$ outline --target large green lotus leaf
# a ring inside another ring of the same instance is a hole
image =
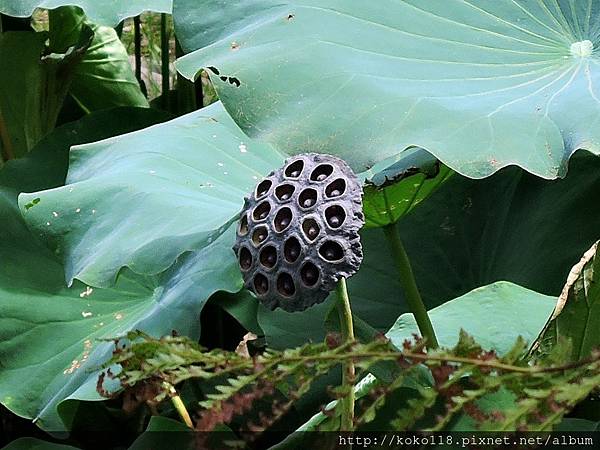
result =
[[[17,194],[23,190],[33,190],[61,185],[66,174],[67,152],[70,144],[106,137],[113,133],[129,131],[136,125],[149,125],[165,117],[165,113],[144,109],[124,108],[89,115],[81,121],[59,128],[45,139],[25,158],[9,162],[0,173],[0,352],[0,402],[18,415],[37,419],[37,424],[45,429],[57,431],[69,426],[74,415],[63,408],[62,422],[56,407],[65,400],[99,400],[95,390],[97,371],[111,353],[112,344],[97,339],[115,337],[135,328],[160,336],[174,331],[191,336],[199,336],[199,316],[201,308],[210,295],[219,290],[237,291],[242,285],[231,248],[234,232],[233,226],[212,243],[181,257],[176,265],[159,277],[140,276],[124,269],[113,288],[97,290],[76,280],[68,289],[64,283],[64,269],[56,255],[38,240],[26,227],[17,204]]]
[[[75,67],[82,58],[92,39],[92,33],[89,27],[82,27],[81,31],[70,45],[64,48],[64,53],[54,53],[44,56],[47,33],[28,31],[6,32],[0,34],[0,87],[0,150],[5,160],[23,156],[45,135],[54,128],[57,117],[73,77]]]
[[[472,336],[483,348],[496,350],[500,354],[506,353],[513,347],[518,336],[532,344],[551,315],[557,301],[557,297],[543,295],[508,282],[497,282],[492,284],[479,288],[430,310],[429,314],[440,345],[444,347],[453,347],[457,344],[461,328]],[[420,334],[414,317],[411,313],[400,315],[386,335],[400,349],[404,340],[411,339],[413,334]]]
[[[106,108],[121,106],[133,106],[146,107],[150,105],[142,92],[133,72],[126,50],[113,28],[94,24],[86,20],[85,14],[80,8],[72,7],[61,7],[49,12],[49,44],[52,50],[58,52],[63,52],[77,41],[82,31],[88,26],[94,33],[94,37],[81,62],[75,67],[72,81],[69,91],[84,111],[88,112]]]
[[[152,11],[164,13],[170,13],[172,9],[172,0],[134,0],[120,1],[112,0],[108,1],[90,0],[0,0],[0,13],[12,16],[21,17],[27,17],[32,15],[33,11],[37,8],[53,9],[62,6],[69,6],[69,5],[81,7],[92,21],[101,25],[114,26],[124,19],[129,17],[136,16],[145,11]]]
[[[179,60],[178,70],[191,79],[203,68],[208,68],[220,98],[239,125],[250,136],[262,136],[287,154],[310,150],[340,155],[358,172],[413,145],[423,147],[453,169],[469,177],[483,178],[508,165],[517,165],[546,179],[564,175],[570,155],[578,148],[600,153],[600,65],[596,48],[600,43],[600,1],[546,0],[535,1],[515,0],[402,0],[358,1],[336,0],[232,0],[174,0],[174,14],[178,38],[186,50],[197,50]]]
[[[282,163],[282,157],[268,145],[248,141],[218,103],[177,119],[136,132],[72,149],[67,185],[61,188],[21,195],[19,200],[24,217],[37,233],[52,242],[65,260],[66,276],[69,283],[75,278],[94,286],[107,286],[112,284],[118,271],[125,266],[139,274],[157,274],[169,267],[181,253],[199,248],[216,239],[227,227],[242,206],[243,198],[265,174]]]
[[[585,152],[578,152],[572,159],[566,179],[549,181],[530,175],[517,168],[507,168],[485,180],[473,180],[456,175],[442,185],[429,199],[398,222],[397,226],[412,262],[415,275],[426,305],[430,309],[479,287],[505,280],[544,294],[558,297],[571,268],[597,239],[600,232],[600,215],[596,206],[600,193],[600,159]],[[359,272],[347,281],[353,310],[355,314],[380,331],[386,331],[398,316],[409,311],[381,228],[362,230],[364,260]],[[272,346],[298,345],[310,338],[314,340],[323,337],[327,306],[291,315],[279,310],[271,311],[259,307],[259,323]],[[331,305],[332,297],[323,304]]]
[[[542,351],[546,345],[554,345],[561,339],[570,339],[571,347],[570,359],[576,361],[589,356],[593,349],[600,348],[600,241],[594,244],[583,256],[581,260],[575,265],[569,274],[553,315],[541,337]]]

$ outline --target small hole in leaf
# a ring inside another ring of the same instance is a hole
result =
[[[311,262],[306,262],[301,269],[301,278],[303,282],[306,286],[310,287],[314,286],[317,282],[319,278],[319,270],[316,265]]]
[[[295,292],[295,287],[293,279],[290,274],[286,273],[281,273],[277,279],[277,289],[280,294],[284,296],[289,297],[293,296]]]
[[[320,164],[313,170],[310,176],[311,181],[323,181],[333,173],[333,166],[326,164]]]
[[[346,184],[345,180],[340,178],[335,180],[327,186],[325,192],[327,197],[332,198],[337,197],[341,195],[345,192],[346,188]]]
[[[239,225],[238,232],[240,236],[244,236],[247,235],[248,231],[248,218],[246,214],[245,214],[241,217]]]
[[[333,205],[328,207],[325,211],[325,217],[327,222],[331,228],[339,228],[344,222],[346,217],[346,213],[342,207],[338,205]]]
[[[265,179],[258,184],[256,188],[256,198],[259,199],[265,195],[266,194],[267,194],[272,185],[272,183],[269,179]]]
[[[315,205],[317,201],[317,190],[310,188],[308,188],[303,190],[300,194],[298,198],[298,202],[301,207],[305,208],[309,208]]]
[[[254,209],[253,216],[254,220],[260,220],[265,219],[268,215],[270,211],[271,207],[268,201],[265,201],[261,203]]]
[[[289,184],[283,184],[279,186],[278,186],[275,191],[275,195],[279,201],[285,201],[289,200],[292,196],[295,190],[295,187]]]
[[[277,253],[275,247],[271,245],[267,245],[261,250],[259,259],[261,264],[265,267],[270,269],[270,268],[274,267],[277,261]]]
[[[252,255],[248,248],[244,247],[243,246],[240,250],[239,255],[239,262],[241,269],[245,271],[249,269],[252,265]]]
[[[268,232],[267,228],[263,226],[258,226],[255,230],[252,237],[252,242],[253,240],[254,245],[258,246],[264,242],[267,238],[268,236]]]
[[[288,165],[284,172],[286,177],[293,178],[298,178],[300,175],[304,167],[304,162],[301,160],[297,160],[292,163]]]
[[[269,287],[268,278],[267,280],[266,276],[260,273],[257,273],[254,278],[254,281],[253,281],[255,292],[260,295],[264,295],[268,291]]]
[[[332,262],[341,260],[344,256],[344,252],[342,246],[338,243],[334,241],[327,241],[319,248],[319,254],[326,260]]]
[[[288,228],[292,220],[292,213],[291,209],[287,207],[282,207],[277,213],[274,222],[274,227],[277,232],[281,232]]]
[[[302,225],[302,229],[305,235],[310,241],[314,241],[318,236],[320,232],[320,228],[317,222],[313,218],[309,218],[304,221]]]
[[[296,261],[300,255],[301,247],[300,243],[296,237],[293,236],[285,241],[284,248],[284,257],[288,262],[292,263]]]

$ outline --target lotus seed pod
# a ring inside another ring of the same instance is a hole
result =
[[[300,311],[323,301],[341,277],[349,277],[356,272],[362,260],[362,250],[358,232],[364,223],[362,208],[362,188],[355,175],[345,162],[330,155],[308,153],[289,158],[282,168],[271,173],[257,185],[253,192],[247,197],[240,218],[234,248],[246,287],[266,306],[271,309],[279,307],[287,311]]]

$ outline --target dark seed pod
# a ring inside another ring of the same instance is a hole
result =
[[[349,277],[355,273],[362,260],[362,250],[358,232],[364,223],[362,208],[362,188],[355,175],[345,162],[330,155],[308,153],[289,158],[281,169],[274,171],[257,185],[253,193],[246,199],[240,218],[234,250],[247,288],[255,294],[261,302],[271,309],[279,307],[287,311],[300,311],[323,301],[341,277]]]

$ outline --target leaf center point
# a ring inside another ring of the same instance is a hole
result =
[[[587,57],[591,55],[594,49],[593,44],[590,40],[584,40],[573,43],[570,47],[570,51],[573,56],[580,57]]]

